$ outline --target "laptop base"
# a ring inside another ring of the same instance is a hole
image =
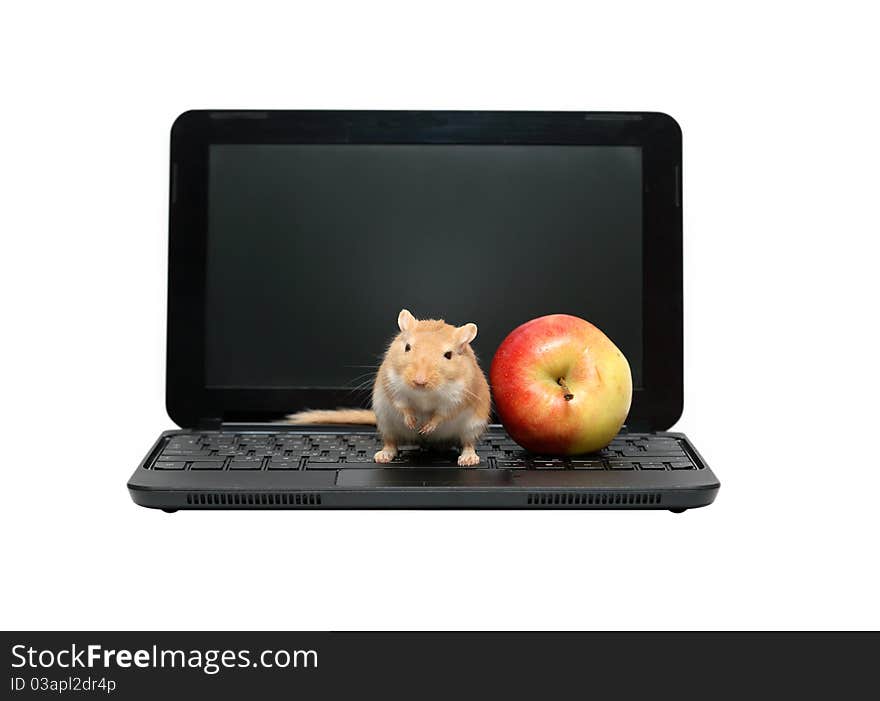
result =
[[[717,479],[683,433],[620,434],[607,449],[590,455],[565,457],[530,455],[514,444],[500,427],[492,427],[480,445],[481,465],[473,468],[457,468],[454,453],[435,452],[416,446],[404,447],[395,463],[380,467],[371,461],[372,448],[378,441],[376,432],[325,427],[292,430],[275,427],[268,428],[226,429],[216,432],[169,431],[161,435],[127,485],[134,503],[171,512],[181,509],[663,509],[678,512],[712,503],[720,486]]]

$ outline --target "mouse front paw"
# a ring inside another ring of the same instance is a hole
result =
[[[418,422],[417,416],[413,413],[409,412],[404,413],[404,423],[407,428],[411,430],[417,430]]]
[[[427,435],[431,433],[436,430],[440,423],[440,420],[431,419],[422,426],[417,432],[422,435]]]

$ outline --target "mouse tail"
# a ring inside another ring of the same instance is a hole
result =
[[[376,414],[371,410],[347,409],[338,409],[336,410],[308,410],[291,414],[286,417],[286,422],[295,425],[334,424],[376,425]]]

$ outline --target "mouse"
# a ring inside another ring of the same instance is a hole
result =
[[[383,448],[374,454],[375,463],[387,464],[396,458],[399,445],[420,444],[429,447],[460,447],[458,466],[477,466],[481,461],[475,449],[476,443],[487,427],[491,409],[490,388],[471,345],[479,330],[474,322],[455,327],[441,319],[416,319],[409,310],[401,309],[397,321],[399,332],[389,344],[374,380],[372,396],[372,410],[348,409],[302,411],[286,416],[286,422],[297,425],[320,424],[356,424],[375,425],[383,441]]]

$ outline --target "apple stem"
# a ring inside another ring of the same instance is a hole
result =
[[[571,401],[574,397],[574,396],[569,389],[565,382],[564,378],[559,377],[557,381],[559,385],[564,391],[564,399],[567,401]]]

